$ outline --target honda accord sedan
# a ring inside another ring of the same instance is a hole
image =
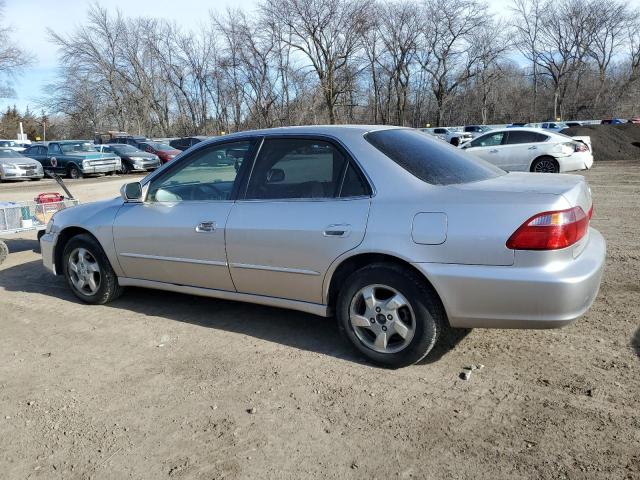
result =
[[[370,361],[389,368],[411,365],[427,355],[446,328],[554,328],[570,324],[589,309],[599,289],[606,247],[602,235],[590,226],[592,204],[590,188],[582,176],[523,173],[509,173],[413,129],[371,126],[308,126],[244,132],[204,141],[138,182],[124,184],[119,198],[62,210],[52,218],[41,241],[44,266],[64,278],[75,295],[88,304],[104,304],[117,298],[126,286],[137,286],[288,308],[324,316],[336,315],[340,332]]]

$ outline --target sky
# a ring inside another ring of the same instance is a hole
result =
[[[13,28],[14,37],[34,58],[33,65],[14,81],[15,98],[0,98],[0,111],[11,105],[16,105],[22,112],[28,105],[32,110],[37,108],[38,99],[46,95],[46,87],[55,77],[58,64],[56,47],[47,40],[47,27],[59,33],[70,33],[85,21],[87,9],[93,2],[89,0],[5,0],[5,8],[2,23]],[[152,16],[170,19],[187,29],[197,27],[200,19],[207,20],[209,10],[222,11],[228,7],[250,10],[255,6],[257,0],[100,0],[100,5],[112,11],[119,9],[126,16]],[[489,7],[495,14],[502,15],[509,10],[510,0],[488,0]],[[630,6],[640,6],[640,0],[629,0]]]

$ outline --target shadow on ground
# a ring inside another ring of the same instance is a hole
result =
[[[220,300],[162,291],[138,288],[127,288],[121,297],[107,306],[111,308],[148,315],[246,335],[304,350],[311,351],[358,363],[367,364],[347,342],[339,336],[335,318],[325,318],[294,311],[239,302]],[[55,277],[47,272],[39,261],[32,261],[0,270],[0,286],[8,291],[35,293],[63,299],[75,303],[80,303],[66,286],[63,277]],[[421,363],[432,363],[439,360],[450,351],[468,334],[470,330],[450,330],[445,333],[436,347]]]
[[[16,253],[26,251],[33,251],[39,253],[40,249],[39,242],[34,239],[26,239],[22,238],[16,239],[0,238],[4,243],[6,243],[9,249],[9,253]]]

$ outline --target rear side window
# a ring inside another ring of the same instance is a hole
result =
[[[456,148],[428,137],[415,130],[405,129],[388,129],[368,133],[365,137],[372,145],[414,176],[430,184],[437,185],[447,185],[474,182],[496,177],[507,173],[502,170],[486,162],[471,156]]]
[[[332,198],[338,196],[340,186],[347,160],[337,149],[327,142],[317,140],[301,139],[266,139],[256,160],[249,183],[246,196],[247,199],[285,199]]]
[[[534,143],[543,141],[548,138],[546,135],[535,132],[523,131],[509,131],[507,139],[506,144],[511,144]]]

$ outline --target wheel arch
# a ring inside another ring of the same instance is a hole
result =
[[[54,262],[57,274],[61,275],[63,271],[63,256],[65,247],[70,240],[76,236],[83,234],[87,234],[94,238],[97,243],[101,246],[101,243],[95,235],[85,228],[75,226],[71,226],[65,228],[59,232],[54,249]]]
[[[332,266],[325,279],[324,296],[325,301],[328,306],[330,311],[335,311],[335,306],[340,286],[353,272],[367,265],[374,263],[385,263],[399,266],[407,269],[418,275],[433,292],[435,296],[440,303],[447,317],[448,324],[448,310],[446,304],[436,287],[424,272],[414,266],[407,260],[397,256],[388,253],[378,252],[359,252],[337,261]]]

